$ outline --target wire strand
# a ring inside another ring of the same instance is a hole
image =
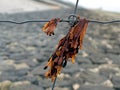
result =
[[[94,23],[106,24],[115,23],[120,23],[120,20],[115,20],[109,21],[105,21],[93,20],[88,20],[89,22]]]
[[[20,24],[30,23],[41,22],[49,22],[51,20],[29,20],[20,22],[16,21],[8,20],[4,20],[6,21],[0,21],[0,23],[7,23]],[[67,20],[60,20],[60,22],[70,22]]]
[[[50,90],[54,90],[54,88],[56,83],[57,77],[55,77],[55,79],[52,85],[52,89]]]
[[[5,21],[0,21],[0,23],[7,23],[20,24],[30,23],[41,22],[49,22],[51,20],[31,20],[20,22],[9,20]],[[88,20],[89,22],[94,23],[106,24],[113,23],[120,23],[120,20],[116,20],[106,21],[92,20]],[[69,20],[60,20],[60,22],[69,22]]]
[[[77,0],[76,3],[74,11],[74,14],[76,14],[78,5],[79,0]]]

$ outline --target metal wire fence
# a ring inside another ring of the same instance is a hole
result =
[[[29,20],[20,22],[9,20],[3,20],[5,21],[0,20],[0,23],[6,23],[19,24],[33,23],[40,22],[48,22],[51,20]],[[72,15],[69,16],[67,20],[65,20],[61,19],[60,22],[66,22],[71,24],[72,22],[72,24],[76,21],[74,20],[78,20],[75,18],[77,18],[76,14],[78,6],[78,4],[79,0],[76,0],[76,4]],[[105,24],[116,23],[120,23],[120,20],[104,21],[94,20],[87,20],[91,23]],[[54,89],[57,77],[56,78],[53,83],[52,86],[51,90],[55,90]]]

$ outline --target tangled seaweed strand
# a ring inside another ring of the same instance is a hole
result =
[[[84,19],[80,19],[79,17],[78,23],[77,21],[74,26],[70,28],[70,29],[66,36],[62,38],[59,42],[57,47],[55,51],[52,55],[48,61],[47,65],[43,68],[46,69],[47,67],[51,67],[50,68],[45,74],[46,77],[51,78],[52,81],[54,81],[58,74],[60,74],[62,69],[67,65],[67,60],[68,62],[69,58],[71,58],[71,62],[74,63],[75,61],[75,57],[79,50],[80,49],[82,49],[82,45],[84,36],[85,35],[88,24],[88,20]],[[55,27],[57,25],[56,22],[53,22],[57,19],[52,19],[51,21],[46,24],[50,24],[51,22],[53,23],[49,26],[45,28],[47,28],[51,27]],[[50,28],[50,32],[51,30],[53,34],[54,32],[54,30],[55,28],[52,29]],[[47,32],[49,32],[49,30],[48,28],[46,33],[49,35]],[[47,30],[42,30],[45,31]],[[57,21],[59,21],[58,19]]]

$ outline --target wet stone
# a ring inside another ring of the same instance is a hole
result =
[[[111,60],[112,60],[114,64],[118,64],[120,67],[120,55],[118,55],[108,54],[108,56],[110,59]]]
[[[66,67],[64,69],[63,67],[63,72],[66,73],[73,74],[74,72],[78,72],[82,69],[80,69],[78,63],[71,64],[73,63],[69,62],[68,62]]]
[[[120,90],[120,76],[115,76],[115,74],[112,78],[112,82],[114,86],[114,88],[119,88]]]
[[[98,85],[100,86],[81,86],[79,90],[115,90],[113,88],[105,87],[106,86],[102,86]]]
[[[90,60],[89,59],[78,55],[76,58],[77,63],[80,64],[92,64]]]
[[[90,69],[98,67],[98,65],[92,64],[81,64],[79,67],[79,69],[82,69],[79,71],[86,71],[84,70],[89,69],[92,68]]]
[[[40,87],[47,88],[51,86],[52,84],[51,80],[49,79],[45,79],[47,78],[43,79],[40,79],[39,81],[39,85]]]
[[[100,54],[94,54],[89,57],[92,63],[95,64],[99,64],[97,65],[102,64],[106,64],[108,62],[104,60],[104,55]]]
[[[29,66],[31,67],[35,67],[38,63],[37,61],[35,62],[34,60],[30,59],[26,59],[24,60],[19,60],[15,61],[16,64],[25,63]]]
[[[82,73],[81,71],[80,77],[84,79],[85,82],[87,82],[95,84],[100,84],[106,80],[106,78],[101,76],[100,74],[99,76],[99,74],[88,71],[83,71]]]
[[[23,76],[23,80],[27,80],[31,82],[32,84],[37,85],[38,85],[38,81],[36,77],[36,76],[31,75],[27,74],[29,75]]]
[[[42,63],[42,64],[34,68],[33,67],[33,71],[32,69],[30,73],[34,75],[44,75],[45,71],[46,72],[43,68],[44,68],[45,63]]]
[[[2,73],[0,76],[0,82],[5,80],[16,81],[20,79],[21,78],[15,75],[11,75],[8,73]]]
[[[109,53],[113,54],[120,55],[120,51],[119,48],[115,48],[111,49],[107,49],[105,53]]]
[[[21,85],[10,87],[10,89],[8,90],[44,90],[42,89],[44,88],[33,85],[23,85],[25,84]]]
[[[10,65],[2,64],[0,64],[0,71],[4,71],[15,70],[15,67]]]
[[[99,74],[106,77],[107,78],[111,78],[109,77],[113,75],[118,72],[112,69],[103,69],[105,68],[99,70]]]

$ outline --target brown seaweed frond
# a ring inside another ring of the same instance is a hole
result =
[[[53,19],[52,19],[48,22],[45,24],[44,25],[42,29],[46,34],[50,36],[53,35],[54,35],[54,31],[57,25],[57,24],[60,20],[60,18],[55,18]]]
[[[52,79],[53,82],[59,73],[60,75],[60,73],[62,69],[63,68],[65,67],[69,58],[71,58],[71,62],[74,63],[75,61],[75,57],[79,50],[80,49],[82,49],[83,39],[86,32],[86,31],[88,24],[88,20],[84,19],[79,19],[79,21],[72,27],[70,29],[67,35],[60,40],[57,47],[55,51],[50,58],[47,64],[44,69],[47,69],[45,68],[50,67],[49,72],[48,70],[45,74],[45,76]]]

